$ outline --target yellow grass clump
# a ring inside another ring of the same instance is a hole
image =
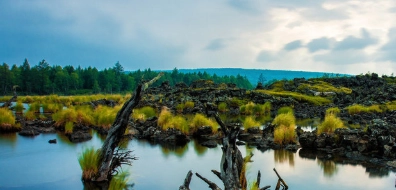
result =
[[[191,131],[189,132],[194,132],[196,130],[200,127],[206,126],[210,126],[212,128],[212,132],[214,133],[217,132],[217,128],[218,126],[217,122],[212,120],[213,119],[208,118],[205,116],[201,114],[198,113],[194,115],[194,117],[190,123]]]
[[[344,125],[341,119],[336,116],[337,115],[331,114],[327,114],[325,117],[324,121],[318,126],[317,130],[317,134],[319,135],[323,133],[332,133],[338,128],[344,128]]]
[[[99,159],[100,149],[96,150],[92,147],[92,148],[85,149],[81,155],[78,158],[79,163],[82,170],[82,179],[85,180],[89,181],[90,180],[96,175],[98,171]]]
[[[247,131],[249,128],[258,127],[262,124],[261,123],[255,120],[256,119],[252,116],[248,116],[244,119],[243,126],[245,131]]]
[[[3,131],[11,131],[20,130],[21,128],[20,124],[16,124],[15,116],[13,115],[12,111],[11,111],[7,108],[0,108],[0,130]]]
[[[328,108],[326,111],[326,115],[330,114],[337,115],[340,113],[340,109],[337,107],[331,107],[333,108]]]
[[[280,144],[285,144],[292,143],[296,141],[295,124],[295,118],[293,114],[289,112],[287,113],[283,113],[276,116],[272,123],[272,124],[276,126],[274,130],[274,142]]]

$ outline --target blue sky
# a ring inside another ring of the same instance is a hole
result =
[[[0,62],[21,65],[26,57],[33,66],[44,58],[52,65],[94,66],[99,69],[111,67],[118,61],[128,70],[144,69],[203,68],[244,68],[319,71],[354,74],[373,72],[390,75],[396,68],[396,0],[276,0],[202,0],[198,1],[184,0],[167,1],[149,0],[142,1],[128,0],[105,1],[97,0],[70,0],[66,1],[50,0],[18,0],[12,1],[0,0]]]

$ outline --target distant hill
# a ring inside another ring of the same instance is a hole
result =
[[[325,76],[337,76],[335,75],[349,76],[345,74],[339,74],[320,72],[295,71],[279,70],[267,70],[253,69],[231,68],[200,68],[198,69],[178,69],[178,71],[183,73],[206,72],[211,75],[215,74],[219,76],[225,76],[223,75],[234,76],[238,75],[246,76],[250,83],[254,86],[257,84],[260,74],[263,74],[267,82],[275,79],[276,80],[299,78],[306,78],[304,79],[315,78]]]

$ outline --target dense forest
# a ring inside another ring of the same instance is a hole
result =
[[[10,95],[13,91],[13,87],[17,88],[18,94],[25,95],[40,95],[55,94],[66,95],[85,94],[108,93],[120,93],[129,92],[133,90],[141,80],[151,79],[158,74],[158,71],[153,71],[150,69],[140,70],[129,72],[125,72],[123,66],[118,62],[115,63],[114,67],[105,69],[100,71],[94,67],[82,68],[79,66],[75,68],[69,65],[64,67],[57,65],[50,66],[49,62],[42,60],[36,65],[32,67],[26,58],[21,66],[13,65],[10,67],[7,63],[0,64],[0,94],[5,95]],[[183,82],[189,85],[194,81],[200,79],[207,79],[212,80],[216,83],[233,83],[242,88],[251,89],[252,85],[245,76],[238,75],[236,76],[218,76],[215,74],[211,75],[206,72],[201,72],[185,73],[179,72],[176,68],[169,72],[165,72],[164,76],[153,85],[158,85],[167,80],[172,85]]]

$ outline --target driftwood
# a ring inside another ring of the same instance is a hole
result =
[[[160,78],[164,73],[160,73],[159,75],[147,83],[139,84],[132,96],[123,106],[117,114],[116,118],[109,131],[105,141],[100,151],[100,160],[98,173],[96,177],[93,181],[98,182],[105,182],[110,180],[111,175],[116,169],[115,167],[119,166],[123,163],[129,163],[124,159],[129,158],[135,158],[128,155],[122,155],[114,160],[114,149],[118,146],[120,141],[122,140],[129,121],[130,116],[133,110],[138,104],[141,98],[143,92],[150,85]]]
[[[179,190],[190,190],[189,185],[191,181],[192,175],[192,171],[190,170],[187,175],[184,182],[179,188]]]
[[[276,170],[275,168],[273,169],[276,174],[278,177],[278,181],[275,189],[278,190],[279,190],[282,185],[282,189],[283,189],[287,190],[288,188],[288,186],[285,182],[280,176]]]

